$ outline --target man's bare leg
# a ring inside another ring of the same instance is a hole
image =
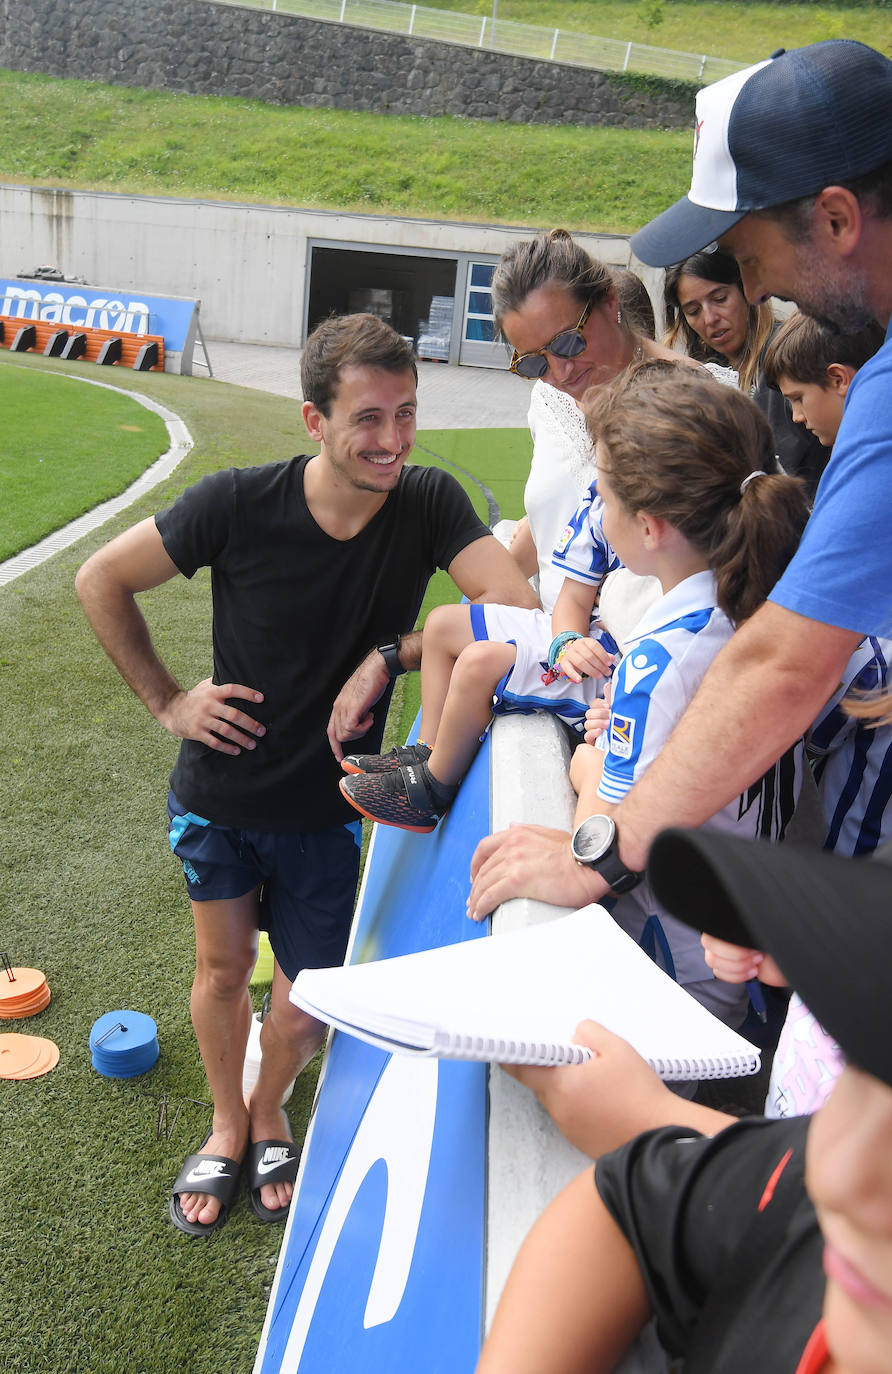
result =
[[[249,1119],[242,1092],[243,1067],[252,1012],[248,983],[256,957],[258,930],[258,888],[241,898],[192,903],[196,937],[196,970],[191,999],[192,1019],[214,1105],[213,1132],[201,1151],[241,1161],[245,1153],[249,1134]],[[220,1213],[220,1201],[204,1193],[180,1193],[180,1208],[188,1221],[210,1226]]]
[[[291,1139],[291,1130],[280,1101],[289,1084],[307,1065],[321,1046],[327,1028],[289,1001],[291,982],[275,962],[270,1008],[261,1031],[261,1063],[257,1081],[250,1095],[250,1137],[252,1141]],[[276,1210],[288,1204],[293,1192],[292,1182],[280,1182],[262,1185],[259,1198],[266,1209]]]

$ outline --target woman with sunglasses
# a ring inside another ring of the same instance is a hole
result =
[[[509,368],[519,376],[534,381],[528,418],[533,439],[533,458],[524,494],[525,518],[517,526],[510,550],[529,577],[538,572],[540,602],[550,614],[563,579],[561,571],[552,566],[552,555],[569,516],[583,498],[595,474],[594,454],[578,402],[589,387],[607,384],[634,361],[644,358],[671,358],[679,356],[640,330],[640,315],[629,306],[630,273],[618,274],[619,288],[607,266],[590,256],[562,227],[511,246],[498,262],[491,285],[495,323],[513,350]],[[628,588],[632,585],[623,577],[616,582]]]
[[[664,303],[667,323],[666,344],[709,366],[714,365],[732,369],[732,380],[753,397],[773,428],[778,458],[784,471],[803,479],[812,498],[831,451],[801,425],[793,422],[782,394],[765,383],[761,374],[761,359],[780,326],[769,303],[753,306],[746,301],[736,260],[721,251],[702,251],[667,270],[664,286]]]

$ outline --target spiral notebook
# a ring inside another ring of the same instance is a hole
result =
[[[712,1015],[660,969],[599,905],[591,905],[573,914],[514,932],[374,962],[299,972],[290,995],[294,1002],[319,1020],[386,1050],[445,1058],[552,1065],[584,1062],[590,1052],[572,1041],[578,1022],[591,1018],[629,1041],[663,1079],[679,1081],[737,1076],[759,1071],[759,1050]]]

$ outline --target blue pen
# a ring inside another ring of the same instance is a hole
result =
[[[762,1023],[767,1023],[768,1017],[767,1007],[761,985],[757,979],[751,979],[747,981],[747,986],[751,1003],[754,1010]]]

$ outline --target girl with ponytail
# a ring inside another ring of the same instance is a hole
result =
[[[572,763],[571,778],[578,794],[577,825],[594,815],[609,815],[663,746],[699,686],[711,662],[737,626],[759,607],[794,553],[809,513],[805,489],[797,478],[765,472],[774,451],[769,423],[748,396],[690,373],[680,374],[659,364],[645,364],[585,404],[586,418],[596,447],[603,537],[629,570],[658,577],[663,593],[622,645],[622,657],[613,674],[610,706],[599,703],[589,712],[589,730]],[[659,907],[646,881],[618,897],[612,911],[619,923],[700,1000],[730,1024],[741,1024],[747,1009],[747,988],[716,980],[706,963],[698,935]],[[759,782],[705,824],[747,836],[781,840],[798,797],[803,765],[801,744],[784,756]]]

